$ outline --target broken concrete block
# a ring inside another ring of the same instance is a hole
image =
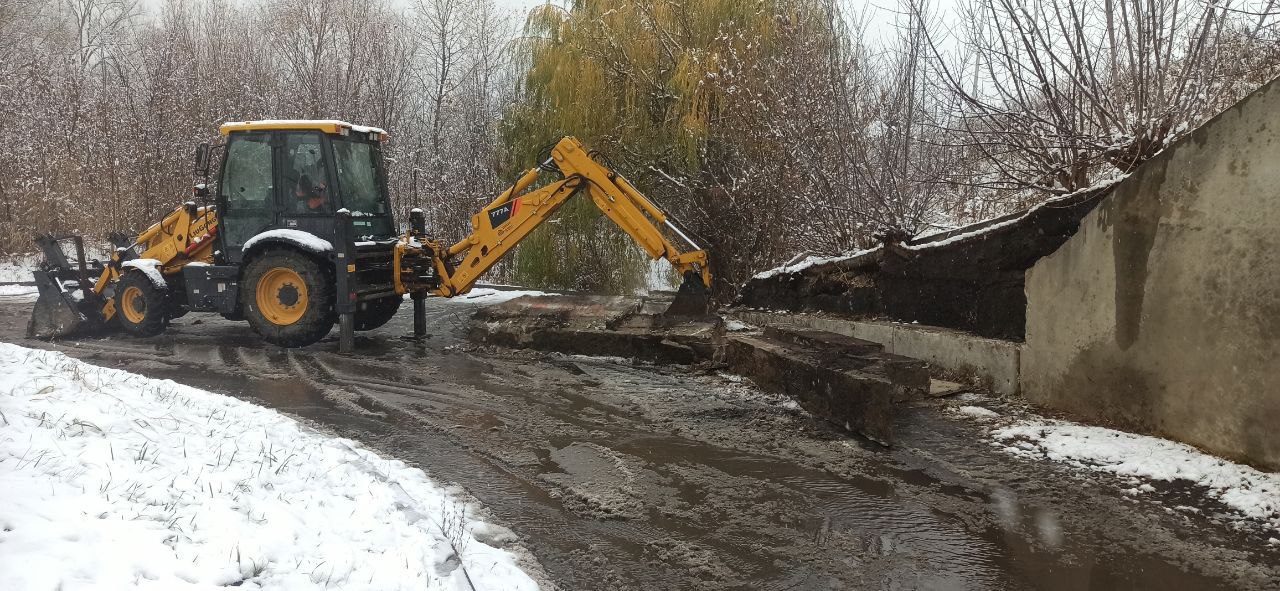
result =
[[[794,347],[775,340],[757,336],[735,335],[727,338],[724,351],[724,358],[731,370],[750,377],[762,387],[789,395],[807,411],[846,429],[887,445],[892,443],[893,406],[897,388],[888,378],[845,368],[833,367],[818,359],[810,348]]]

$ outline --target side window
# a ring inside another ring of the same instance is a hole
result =
[[[248,208],[269,209],[272,192],[272,172],[271,147],[265,137],[234,138],[228,149],[226,169],[222,190],[231,208]]]
[[[294,133],[286,135],[283,177],[285,185],[282,189],[284,195],[283,202],[283,210],[289,214],[333,214],[332,192],[328,186],[327,164],[319,133]]]
[[[219,189],[226,202],[226,210],[222,215],[224,222],[220,225],[227,245],[235,247],[240,246],[249,238],[271,226],[274,220],[272,148],[267,135],[232,137],[226,153],[225,172]]]

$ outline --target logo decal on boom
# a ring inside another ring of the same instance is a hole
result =
[[[495,229],[506,222],[519,210],[520,199],[516,199],[493,209],[488,212],[491,228]]]

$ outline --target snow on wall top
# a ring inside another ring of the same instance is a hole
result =
[[[794,263],[790,262],[754,275],[753,279],[767,279],[782,274],[790,274],[797,273],[814,266],[849,260],[878,250],[882,247],[878,246],[872,248],[829,257],[808,256]]]
[[[263,232],[252,237],[243,244],[242,250],[247,251],[260,242],[271,240],[278,240],[290,243],[317,253],[323,253],[335,250],[331,243],[310,233],[293,229],[275,229]]]
[[[949,246],[976,239],[1007,227],[1018,225],[1038,210],[1048,207],[1053,207],[1111,187],[1125,179],[1129,175],[1121,175],[1103,181],[1084,189],[1051,198],[1018,213],[997,217],[967,225],[954,230],[922,234],[900,245],[904,249],[912,251],[921,251]],[[795,274],[815,266],[848,261],[879,251],[883,246],[878,246],[871,248],[829,257],[809,256],[797,262],[784,264],[756,274],[753,279],[766,279],[783,274]]]

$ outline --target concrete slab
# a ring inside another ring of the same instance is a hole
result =
[[[923,360],[928,363],[934,376],[971,382],[998,394],[1012,396],[1020,394],[1019,372],[1022,343],[981,337],[960,331],[922,325],[842,318],[818,314],[793,314],[747,310],[730,311],[729,317],[757,326],[785,325],[805,327],[844,335],[881,344],[887,353]]]
[[[776,340],[757,335],[734,335],[727,338],[723,356],[731,370],[749,376],[760,387],[787,394],[811,414],[886,445],[893,444],[892,426],[896,385],[885,377],[823,363],[808,349],[798,348]]]

